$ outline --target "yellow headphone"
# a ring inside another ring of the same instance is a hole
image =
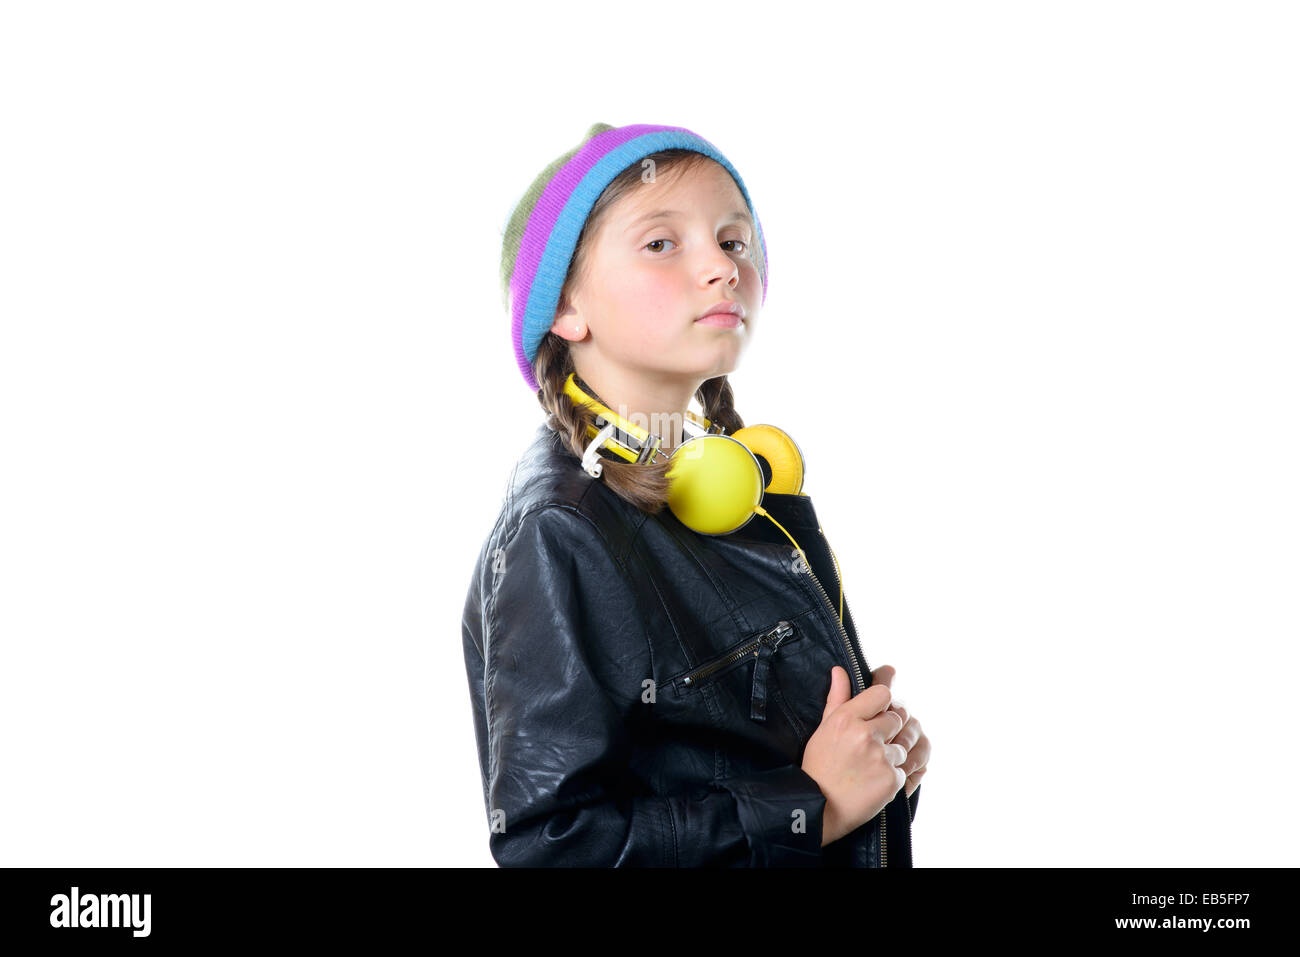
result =
[[[761,505],[764,492],[803,495],[804,463],[799,447],[789,435],[775,426],[763,424],[745,427],[730,435],[723,434],[723,427],[687,409],[685,421],[699,431],[670,453],[668,507],[682,524],[700,534],[722,536],[743,528],[756,514],[769,518],[789,539],[806,562],[806,555],[797,542]],[[596,415],[596,425],[588,425],[589,444],[583,457],[583,469],[597,479],[602,473],[599,452],[602,448],[636,465],[654,463],[662,456],[661,438],[612,411],[580,384],[575,372],[568,375],[563,388],[575,404],[587,404]],[[843,580],[832,548],[831,552],[840,581],[840,616],[843,620]]]

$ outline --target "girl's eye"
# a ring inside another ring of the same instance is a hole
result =
[[[649,248],[654,252],[658,252],[663,251],[660,249],[653,249],[657,244],[672,243],[674,240],[664,239],[657,239],[646,244],[645,248]],[[740,240],[723,240],[723,245],[730,243],[745,248],[741,249],[729,250],[736,252],[744,252],[747,248],[747,242]]]

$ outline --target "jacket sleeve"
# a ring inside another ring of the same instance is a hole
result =
[[[642,681],[653,676],[649,643],[626,573],[595,524],[571,508],[550,504],[527,514],[509,539],[483,555],[466,604],[463,633],[492,855],[500,866],[820,866],[824,794],[800,766],[786,765],[678,794],[656,794],[630,774],[628,760],[635,724],[646,720]]]
[[[922,784],[918,784],[909,799],[910,813],[910,820],[914,821],[919,800],[919,795]]]

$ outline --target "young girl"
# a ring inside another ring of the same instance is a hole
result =
[[[463,613],[463,641],[493,856],[501,866],[736,866],[911,867],[910,829],[931,747],[919,724],[890,694],[891,666],[869,670],[842,592],[837,565],[802,483],[802,458],[790,437],[770,426],[744,427],[727,379],[752,337],[767,287],[766,246],[748,191],[734,166],[709,142],[682,127],[595,124],[580,145],[546,167],[520,201],[505,232],[501,275],[520,372],[548,416],[513,470],[499,518],[481,550]],[[704,416],[687,408],[695,396]]]

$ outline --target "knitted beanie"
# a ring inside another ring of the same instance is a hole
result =
[[[511,331],[515,357],[526,384],[534,393],[539,387],[532,368],[540,343],[553,324],[561,291],[582,229],[593,206],[606,187],[627,168],[654,153],[670,149],[687,149],[712,158],[732,176],[753,218],[759,241],[754,248],[765,300],[767,289],[767,251],[761,225],[741,176],[716,147],[698,135],[681,127],[639,124],[620,127],[595,123],[578,146],[556,159],[541,172],[516,205],[504,233],[501,264],[502,298],[511,315]]]

